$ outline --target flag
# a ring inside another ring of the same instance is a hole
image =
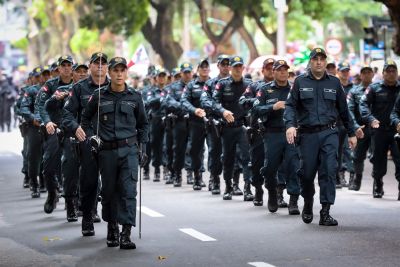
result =
[[[149,58],[147,53],[143,45],[142,44],[137,48],[128,64],[128,68],[136,64],[148,64],[149,62]]]

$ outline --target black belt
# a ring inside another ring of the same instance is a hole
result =
[[[137,137],[136,136],[132,137],[115,141],[108,142],[110,141],[103,141],[101,147],[102,150],[110,150],[119,148],[131,145],[137,143]]]
[[[286,128],[284,127],[265,127],[265,132],[275,133],[284,132],[286,131]]]
[[[335,129],[336,127],[336,123],[331,123],[333,124],[321,125],[309,127],[300,127],[299,130],[300,133],[315,133],[323,131],[329,129]]]

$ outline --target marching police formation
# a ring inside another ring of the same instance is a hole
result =
[[[94,223],[102,221],[97,213],[97,203],[101,200],[102,208],[101,218],[108,223],[107,246],[128,249],[137,248],[131,239],[131,228],[136,225],[137,188],[139,168],[143,168],[143,179],[181,187],[183,170],[186,174],[186,182],[196,191],[206,188],[214,195],[222,194],[222,200],[230,200],[235,196],[243,196],[243,201],[252,201],[255,206],[263,206],[264,187],[268,196],[267,208],[273,214],[280,208],[288,208],[289,215],[300,215],[305,223],[312,223],[316,175],[319,183],[321,209],[319,225],[334,226],[339,224],[329,213],[334,202],[337,188],[347,187],[356,191],[360,190],[367,154],[371,152],[373,187],[373,198],[380,198],[384,195],[383,180],[387,170],[387,157],[389,150],[396,167],[396,179],[400,182],[400,155],[395,136],[400,130],[400,86],[395,61],[387,60],[383,68],[383,79],[372,84],[373,70],[367,64],[360,69],[360,83],[354,84],[349,81],[349,66],[346,62],[339,64],[337,76],[335,63],[327,62],[327,55],[321,47],[311,50],[309,65],[305,72],[291,79],[289,65],[285,60],[265,59],[261,71],[264,79],[253,81],[243,74],[245,67],[241,56],[220,55],[217,60],[219,75],[210,79],[210,60],[202,59],[195,68],[186,61],[170,72],[161,67],[152,70],[149,82],[140,89],[137,76],[131,86],[127,84],[128,64],[123,57],[108,58],[102,51],[92,54],[88,65],[75,63],[71,56],[62,56],[52,66],[36,67],[30,74],[25,87],[21,88],[15,111],[22,121],[20,128],[24,140],[23,157],[24,188],[30,188],[32,198],[40,198],[41,194],[47,192],[44,208],[45,213],[52,213],[61,197],[65,198],[66,218],[68,222],[78,221],[78,216],[82,216],[82,236],[95,236]],[[305,201],[301,213],[298,204],[300,194]],[[287,204],[283,196],[284,188],[290,197]],[[245,186],[238,187],[241,175]],[[348,184],[345,177],[346,172],[350,173]],[[149,172],[152,165],[154,173]]]

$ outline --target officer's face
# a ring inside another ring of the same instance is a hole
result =
[[[59,72],[58,68],[54,70],[51,72],[51,77],[53,77],[54,78],[59,76]]]
[[[242,75],[244,69],[244,65],[242,64],[238,64],[232,67],[231,68],[231,75],[235,77],[243,76]]]
[[[32,76],[33,84],[37,84],[41,83],[41,77],[39,76],[34,76],[33,78]]]
[[[267,65],[263,67],[262,71],[262,75],[263,74],[265,79],[269,81],[272,81],[274,79],[273,68],[273,64],[267,64]]]
[[[87,69],[84,67],[80,67],[78,68],[74,71],[73,72],[73,78],[74,82],[77,82],[78,81],[86,78],[88,74],[88,69]]]
[[[201,78],[207,78],[209,75],[210,69],[209,64],[205,63],[204,63],[200,65],[198,69],[198,73]]]
[[[222,76],[226,76],[229,75],[229,60],[227,59],[228,60],[223,60],[222,62],[218,64],[218,66],[220,73]]]
[[[65,61],[60,64],[62,65],[59,65],[58,69],[61,77],[67,78],[72,76],[72,64],[69,62]]]
[[[172,80],[171,78],[172,82],[174,81],[177,81],[181,79],[181,74],[179,73],[175,75],[174,75]]]
[[[327,73],[331,75],[336,76],[336,67],[333,65],[331,65],[326,68]]]
[[[364,69],[360,74],[361,82],[365,84],[370,84],[372,81],[374,74],[372,70],[368,69]]]
[[[96,78],[105,77],[105,74],[106,76],[108,70],[107,68],[107,64],[108,64],[106,60],[102,58],[100,58],[94,61],[95,62],[90,63],[89,67],[91,76],[95,77]]]
[[[273,75],[275,80],[282,83],[287,81],[289,77],[288,67],[284,66],[282,66],[273,71]]]
[[[339,78],[344,80],[348,80],[350,76],[350,70],[346,69],[344,70],[339,71],[338,76],[339,74]]]
[[[109,73],[111,80],[112,85],[118,86],[122,86],[124,85],[127,78],[127,68],[123,65],[118,65],[108,71],[110,72]]]
[[[166,74],[164,73],[160,73],[160,74],[156,76],[156,80],[157,84],[161,85],[162,86],[166,84],[167,78]]]
[[[310,60],[310,68],[312,72],[319,73],[323,73],[326,69],[327,60],[325,56],[321,55],[318,55],[316,56]]]
[[[51,78],[51,73],[48,71],[46,71],[42,73],[41,76],[41,83],[44,83]]]
[[[396,67],[388,67],[387,69],[383,71],[383,79],[385,83],[390,84],[395,84],[397,82],[398,76],[398,71]]]
[[[182,78],[185,82],[189,82],[192,78],[193,75],[192,72],[188,71],[184,72],[181,73]]]

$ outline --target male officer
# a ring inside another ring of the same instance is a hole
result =
[[[103,219],[108,222],[107,246],[114,247],[119,245],[121,249],[135,249],[136,245],[130,240],[131,227],[136,225],[136,202],[138,171],[138,147],[143,147],[148,140],[148,122],[141,94],[126,85],[125,81],[127,77],[127,64],[125,58],[115,57],[110,60],[109,66],[110,84],[96,91],[90,99],[82,115],[82,126],[84,130],[90,129],[92,120],[97,118],[97,112],[99,112],[98,136],[101,140],[99,155],[99,165],[103,184],[102,193],[103,198],[102,203],[103,208],[102,213]],[[118,224],[123,225],[119,240],[119,228]]]
[[[301,193],[304,199],[304,205],[302,213],[302,218],[305,223],[311,223],[313,219],[313,197],[315,193],[314,180],[317,170],[320,189],[320,202],[322,206],[319,225],[334,226],[339,223],[329,215],[329,211],[335,200],[335,180],[337,169],[338,132],[336,125],[338,114],[348,132],[350,145],[354,147],[357,141],[354,135],[353,123],[348,111],[345,94],[339,80],[335,77],[326,74],[326,52],[321,48],[314,48],[310,54],[309,70],[296,78],[285,105],[284,117],[286,128],[286,136],[289,144],[299,144],[299,151],[302,164],[298,172],[302,189]]]
[[[165,128],[162,122],[162,118],[165,114],[164,106],[161,104],[166,96],[165,87],[167,80],[167,74],[168,76],[167,69],[161,68],[155,72],[156,82],[154,86],[147,93],[147,97],[146,102],[149,107],[151,114],[150,127],[150,134],[152,157],[152,164],[155,169],[153,181],[156,182],[160,182],[160,167],[163,163],[163,148],[164,134]]]
[[[329,60],[326,66],[326,69],[327,73],[331,75],[336,76],[337,73],[336,64],[332,59],[330,62]]]
[[[171,111],[175,116],[173,132],[173,171],[171,175],[174,177],[174,187],[180,187],[182,182],[182,175],[181,173],[184,166],[185,154],[187,143],[188,138],[187,125],[185,117],[186,113],[183,109],[180,103],[180,100],[183,93],[183,90],[192,78],[192,72],[193,68],[190,63],[185,62],[181,64],[180,68],[181,70],[181,80],[177,81],[170,85],[170,89],[168,90],[168,94],[166,100],[166,104],[167,112]],[[188,184],[190,182],[188,178]]]
[[[192,140],[190,149],[191,167],[194,173],[194,177],[193,190],[202,190],[202,174],[200,170],[202,163],[204,143],[206,136],[206,127],[204,119],[206,115],[205,110],[201,108],[200,98],[206,81],[209,79],[210,65],[208,59],[203,59],[199,62],[198,69],[198,77],[188,83],[185,88],[181,100],[182,106],[184,107],[185,111],[189,113],[189,131],[190,139]]]
[[[58,68],[60,76],[49,80],[44,84],[40,90],[36,99],[37,107],[36,105],[35,110],[40,116],[41,123],[45,126],[44,139],[43,147],[44,151],[43,160],[43,175],[45,180],[48,193],[48,196],[44,205],[44,211],[47,213],[52,213],[55,208],[58,201],[57,191],[62,185],[60,172],[61,162],[61,150],[59,144],[59,138],[57,132],[57,128],[59,129],[61,121],[54,121],[54,119],[60,119],[55,114],[49,113],[45,108],[45,103],[56,91],[58,87],[72,83],[72,68],[73,60],[71,56],[63,56],[58,59]]]
[[[364,168],[364,162],[366,158],[368,150],[370,146],[371,142],[371,131],[369,125],[365,125],[360,113],[360,105],[361,99],[364,94],[367,87],[371,84],[374,74],[372,68],[368,65],[364,65],[360,70],[361,83],[350,90],[347,96],[347,101],[350,114],[355,124],[355,128],[363,128],[363,138],[358,139],[356,148],[354,149],[353,156],[353,162],[355,173],[355,178],[349,180],[349,190],[357,191],[360,189]]]
[[[99,88],[108,85],[109,81],[107,77],[107,65],[108,59],[107,55],[101,52],[97,52],[92,54],[89,65],[90,75],[89,77],[80,81],[74,85],[70,93],[70,96],[64,107],[63,120],[63,126],[74,134],[80,143],[78,147],[80,152],[80,175],[79,179],[80,183],[79,190],[79,194],[81,202],[81,207],[83,216],[82,221],[82,236],[93,236],[95,233],[93,224],[94,220],[99,221],[96,215],[97,197],[99,185],[99,178],[97,161],[93,158],[90,145],[85,139],[84,131],[80,125],[82,113],[86,106],[91,95]],[[91,135],[95,134],[97,120],[93,119],[90,130],[86,129],[86,134]]]
[[[387,152],[390,149],[395,167],[395,177],[400,182],[400,156],[398,148],[394,141],[394,136],[399,122],[396,116],[396,112],[393,112],[392,121],[390,116],[400,91],[400,84],[398,81],[398,72],[396,63],[392,60],[387,60],[384,65],[383,70],[383,80],[369,85],[361,101],[360,111],[363,119],[371,126],[372,134],[371,140],[372,144],[372,153],[371,162],[373,166],[372,171],[372,176],[374,180],[373,187],[373,198],[381,198],[384,194],[382,180],[387,171]]]
[[[244,68],[243,58],[234,55],[230,60],[231,75],[229,77],[222,79],[216,84],[213,96],[216,102],[215,109],[225,120],[223,127],[222,137],[223,157],[223,174],[226,185],[225,191],[223,197],[224,200],[231,200],[233,191],[232,183],[234,163],[236,154],[236,146],[239,145],[240,149],[245,184],[244,201],[253,200],[250,184],[251,184],[251,173],[248,164],[250,160],[248,140],[246,140],[245,133],[243,126],[246,113],[242,106],[239,103],[239,99],[243,94],[251,82],[251,80],[245,79],[242,75]]]
[[[215,89],[215,86],[220,79],[225,78],[229,76],[229,64],[230,56],[222,54],[218,56],[217,62],[217,66],[219,70],[219,73],[217,77],[207,80],[203,88],[203,92],[200,98],[201,106],[205,111],[209,120],[212,120],[213,126],[209,122],[207,138],[208,154],[208,167],[210,174],[210,180],[209,180],[211,192],[215,195],[220,193],[220,178],[219,176],[222,172],[222,161],[221,163],[222,145],[219,130],[219,125],[213,125],[218,124],[219,115],[214,110],[215,101],[212,97],[213,93]]]
[[[290,196],[288,208],[290,215],[296,215],[300,214],[297,203],[300,192],[300,188],[296,172],[299,167],[299,158],[295,146],[286,142],[285,133],[285,128],[283,118],[285,107],[285,102],[289,93],[291,85],[288,81],[288,72],[289,66],[285,60],[277,60],[273,65],[274,81],[262,85],[259,89],[257,95],[258,102],[256,108],[260,116],[266,116],[264,123],[265,130],[264,141],[265,160],[262,172],[265,179],[265,184],[268,191],[268,208],[270,212],[276,212],[278,208],[277,189],[277,178],[276,180],[277,171],[284,161],[288,163],[286,166],[285,175],[287,187],[287,191]]]

